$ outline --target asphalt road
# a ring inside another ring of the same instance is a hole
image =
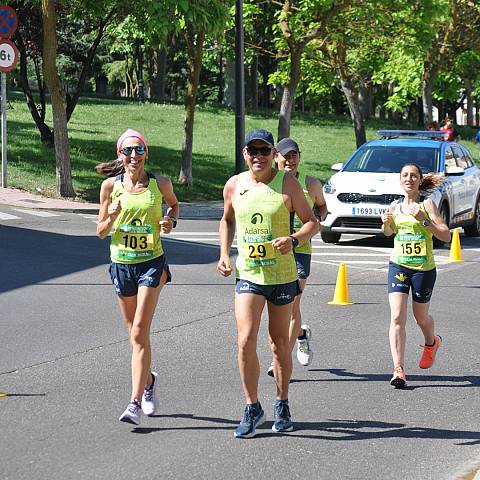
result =
[[[232,433],[243,412],[243,398],[236,365],[235,329],[233,314],[233,279],[223,279],[214,272],[218,254],[217,221],[200,220],[182,221],[165,243],[174,281],[163,290],[153,324],[152,340],[154,364],[160,378],[160,410],[136,428],[116,420],[129,400],[129,346],[107,273],[108,243],[95,238],[93,216],[59,212],[46,216],[1,205],[0,212],[0,391],[7,395],[0,398],[0,479],[182,479],[209,478],[248,479],[266,478],[287,479],[444,479],[471,478],[480,465],[479,397],[480,375],[478,307],[480,282],[480,240],[462,238],[463,263],[448,264],[449,247],[437,251],[438,277],[431,310],[444,341],[433,369],[424,372],[418,368],[421,334],[410,317],[408,327],[406,368],[410,389],[401,391],[388,386],[392,371],[387,335],[389,315],[385,283],[390,242],[377,238],[346,237],[340,245],[328,246],[316,239],[313,272],[303,298],[304,320],[312,326],[314,361],[307,369],[295,363],[289,401],[296,430],[283,436],[270,431],[275,390],[272,379],[265,374],[270,360],[264,321],[258,346],[261,365],[260,398],[269,419],[254,440],[235,440]],[[350,300],[355,304],[343,307],[326,304],[333,298],[339,263],[346,262]]]

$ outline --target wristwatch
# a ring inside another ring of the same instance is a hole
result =
[[[425,219],[421,222],[424,227],[426,227],[430,226],[431,222],[431,220],[427,219]]]
[[[299,244],[299,240],[295,237],[292,235],[290,235],[290,238],[292,242],[293,248],[296,248]]]
[[[169,217],[173,224],[172,228],[175,228],[177,225],[177,218],[174,216],[169,216]]]

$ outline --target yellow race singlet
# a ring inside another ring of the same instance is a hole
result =
[[[302,188],[307,201],[307,202],[312,210],[315,202],[311,197],[308,191],[306,183],[306,176],[303,172],[299,172],[297,179],[300,184]],[[309,241],[295,248],[295,253],[312,254],[312,244],[310,239]],[[295,234],[303,225],[302,222],[295,213],[293,229]]]
[[[261,285],[273,285],[289,283],[297,280],[298,276],[293,251],[283,255],[272,246],[272,241],[276,238],[290,235],[290,213],[285,205],[282,192],[285,173],[277,171],[275,176],[269,184],[255,187],[248,184],[247,179],[248,172],[244,172],[238,175],[238,180],[233,202],[236,223],[238,255],[236,263],[237,277]]]
[[[432,232],[419,221],[411,215],[403,213],[401,209],[401,203],[396,203],[393,214],[393,218],[396,234],[394,240],[394,248],[389,261],[414,270],[423,271],[428,271],[435,268],[435,263],[433,253],[433,249]],[[419,205],[426,218],[429,218],[422,201]]]
[[[114,230],[111,237],[110,251],[112,261],[117,263],[130,264],[139,263],[154,259],[162,255],[163,251],[160,235],[160,222],[162,218],[162,206],[163,196],[159,189],[154,175],[148,173],[149,179],[148,187],[140,193],[130,193],[125,190],[122,183],[123,175],[116,176],[111,197],[112,202],[119,199],[122,209],[114,224]]]

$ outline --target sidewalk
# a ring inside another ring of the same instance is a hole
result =
[[[50,198],[11,188],[0,188],[0,205],[8,205],[18,208],[41,209],[77,213],[98,214],[99,204],[54,198]],[[187,219],[195,219],[199,218],[220,220],[223,212],[223,202],[219,201],[209,202],[190,203],[180,202],[180,218]]]

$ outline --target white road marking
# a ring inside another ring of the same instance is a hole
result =
[[[45,211],[39,210],[27,210],[15,208],[14,210],[23,213],[30,215],[41,217],[52,217],[59,216],[61,215]]]
[[[373,257],[390,256],[391,252],[373,253],[353,253],[337,252],[319,253],[313,252],[312,255],[315,256],[335,256],[356,257]]]
[[[4,213],[0,212],[0,220],[9,220],[20,219],[22,218],[17,216]]]
[[[177,236],[177,235],[188,236],[200,235],[209,236],[219,236],[219,233],[217,232],[187,232],[178,231],[174,232],[171,232],[170,235]]]

